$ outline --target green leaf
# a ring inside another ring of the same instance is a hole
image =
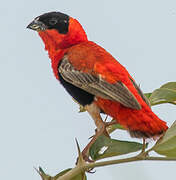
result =
[[[171,82],[167,83],[161,86],[161,88],[165,88],[169,89],[176,90],[176,82]]]
[[[41,167],[38,168],[40,169],[36,171],[40,174],[40,175],[42,179],[43,180],[55,180],[59,178],[61,176],[65,174],[71,170],[71,168],[69,168],[65,170],[62,171],[55,176],[53,177],[48,175],[43,171]],[[75,178],[69,179],[72,180],[87,180],[86,174],[82,172],[82,173],[79,174],[74,177]]]
[[[112,125],[112,127],[114,130],[117,129],[126,130],[123,126],[117,123],[117,124]]]
[[[81,173],[77,175],[71,179],[69,180],[87,180],[86,174],[82,172],[83,173]],[[71,170],[71,168],[70,168],[68,169],[67,169],[63,171],[56,175],[53,179],[54,180],[58,179],[59,177],[65,174]]]
[[[79,112],[85,112],[86,111],[84,107],[77,101],[73,98],[72,98],[74,102],[76,102],[79,106]]]
[[[152,149],[159,154],[164,155],[168,157],[176,157],[176,120],[171,127],[167,130],[165,134],[156,144]]]
[[[35,167],[35,169],[38,173],[42,179],[43,180],[53,180],[52,177],[45,173],[43,169],[40,167],[38,168],[40,169],[36,169]]]
[[[87,110],[81,105],[79,105],[79,113],[84,112]]]
[[[151,104],[151,105],[155,105],[165,103],[169,103],[176,104],[176,82],[170,82],[166,84],[165,84],[158,89],[156,89],[150,96],[149,94],[151,93],[148,93],[149,100]]]
[[[89,151],[89,154],[93,160],[96,160],[109,157],[121,155],[126,154],[133,152],[135,152],[141,149],[142,149],[142,144],[135,142],[122,141],[118,140],[111,139],[103,135],[99,137],[98,137],[96,141],[91,147]]]
[[[117,129],[124,130],[126,130],[123,126],[118,123],[117,122],[115,119],[113,119],[109,122],[111,123],[115,123],[116,124],[112,124],[108,126],[107,125],[107,129],[108,133],[111,133]]]
[[[154,91],[149,99],[152,105],[155,105],[165,103],[169,103],[176,104],[176,91],[168,89],[163,88],[159,88],[161,89],[158,89]]]
[[[69,168],[67,169],[62,171],[55,176],[54,175],[53,179],[54,180],[65,174],[71,170],[71,168]]]
[[[114,131],[118,129],[122,130],[126,130],[125,127],[124,129],[122,125],[121,127],[121,125],[117,123],[118,124],[114,124],[107,127],[107,132],[110,134]]]
[[[149,99],[152,93],[146,93],[143,95],[145,95],[147,99]]]

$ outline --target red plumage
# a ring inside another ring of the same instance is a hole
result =
[[[59,73],[58,66],[61,60],[66,56],[68,61],[76,71],[85,74],[100,78],[108,84],[115,84],[119,82],[125,86],[138,102],[140,108],[136,109],[130,108],[117,101],[99,96],[95,94],[94,104],[105,113],[116,119],[118,123],[119,123],[132,133],[133,136],[141,137],[139,136],[152,137],[157,136],[161,134],[167,130],[167,126],[165,122],[160,119],[154,114],[149,106],[134,84],[134,80],[133,79],[125,68],[109,53],[104,49],[93,42],[88,41],[86,34],[82,27],[77,20],[70,17],[69,20],[68,32],[63,34],[54,28],[43,30],[38,32],[40,36],[44,42],[45,48],[48,52],[51,60],[53,71],[57,79],[59,80]]]

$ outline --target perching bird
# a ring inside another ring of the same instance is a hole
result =
[[[100,115],[101,112],[110,116],[130,132],[131,136],[141,138],[150,138],[159,136],[165,132],[168,128],[165,122],[160,119],[153,113],[147,100],[134,80],[125,68],[109,53],[104,49],[95,43],[88,40],[85,31],[77,20],[65,14],[58,12],[49,12],[36,17],[27,27],[38,32],[43,41],[50,57],[53,70],[55,76],[70,95],[78,102],[85,107],[85,108],[94,120],[98,131],[105,128],[105,125]]]

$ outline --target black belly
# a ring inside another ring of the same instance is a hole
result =
[[[78,102],[82,105],[84,106],[92,103],[94,99],[94,95],[91,94],[71,84],[65,81],[59,73],[59,79],[61,83],[69,94]]]

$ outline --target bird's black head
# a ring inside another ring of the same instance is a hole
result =
[[[35,18],[27,27],[33,30],[39,31],[43,31],[47,29],[55,29],[61,34],[66,34],[68,32],[69,22],[69,16],[65,14],[58,12],[50,12],[41,15]]]
[[[84,30],[79,22],[75,19],[65,14],[58,12],[50,12],[41,15],[35,18],[27,27],[28,28],[37,31],[40,37],[41,37],[45,44],[45,48],[49,51],[53,51],[57,49],[62,49],[70,47],[77,44],[81,42],[87,41],[87,36]]]

